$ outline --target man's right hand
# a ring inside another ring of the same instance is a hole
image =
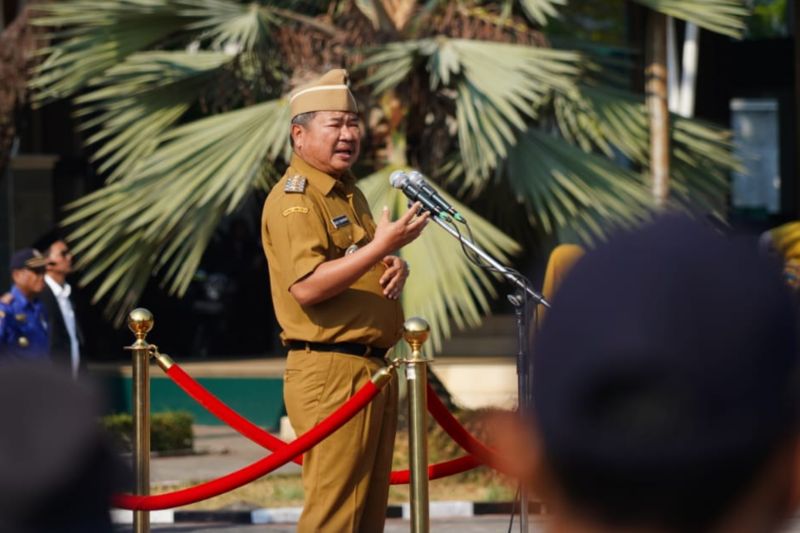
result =
[[[421,207],[421,203],[415,202],[406,213],[394,222],[390,221],[388,207],[384,206],[382,214],[377,224],[374,238],[373,240],[385,247],[386,255],[388,255],[418,238],[430,219],[430,213],[426,211],[421,215],[417,215]]]

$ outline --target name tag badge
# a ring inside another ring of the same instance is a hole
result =
[[[347,215],[342,215],[335,217],[331,220],[335,228],[338,229],[347,225],[351,223]]]

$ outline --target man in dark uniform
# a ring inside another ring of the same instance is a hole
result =
[[[268,196],[262,214],[262,240],[269,267],[272,297],[284,344],[289,348],[285,377],[284,397],[290,421],[298,435],[309,430],[353,395],[384,362],[385,353],[399,340],[404,317],[398,299],[408,274],[408,266],[393,252],[419,237],[429,215],[415,216],[420,206],[415,205],[397,221],[391,223],[386,207],[378,224],[374,223],[366,200],[349,171],[359,154],[361,132],[357,108],[344,70],[332,70],[313,83],[294,92],[291,98],[292,117],[291,136],[294,153],[290,167]],[[397,384],[392,382],[362,412],[305,455],[303,469],[305,504],[298,531],[375,532],[383,530],[396,425]]]
[[[46,313],[42,303],[38,300],[38,295],[43,291],[45,284],[44,277],[47,260],[39,251],[30,248],[17,251],[12,257],[10,263],[13,285],[9,293],[0,298],[0,360],[19,358],[31,360],[48,360],[48,337]]]

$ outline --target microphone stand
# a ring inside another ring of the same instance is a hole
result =
[[[478,265],[487,270],[500,273],[515,289],[515,293],[507,295],[509,302],[514,306],[516,318],[518,348],[517,361],[519,416],[525,417],[529,411],[532,403],[531,388],[531,378],[529,360],[530,321],[527,316],[528,305],[531,298],[547,308],[551,307],[550,303],[540,294],[534,291],[531,287],[532,283],[519,273],[506,267],[469,239],[460,234],[455,228],[439,217],[432,214],[431,219],[471,250],[490,266]],[[528,492],[524,485],[520,485],[520,532],[528,533],[529,529],[528,517],[529,509]]]
[[[517,272],[504,266],[485,251],[461,234],[446,222],[437,216],[431,216],[431,219],[462,243],[465,246],[469,248],[479,256],[491,266],[491,271],[496,272],[502,275],[519,291],[523,293],[524,298],[531,297],[538,303],[544,306],[549,309],[552,305],[540,294],[533,290],[530,286],[531,284],[529,280]]]

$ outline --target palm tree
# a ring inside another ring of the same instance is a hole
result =
[[[345,66],[353,73],[367,131],[359,183],[373,206],[389,205],[396,215],[405,209],[405,199],[388,185],[387,176],[395,169],[414,165],[433,178],[467,217],[475,240],[503,262],[521,250],[517,242],[493,224],[521,219],[528,232],[553,233],[570,227],[586,241],[601,237],[611,228],[640,223],[655,208],[647,186],[648,134],[643,95],[632,93],[618,78],[626,62],[596,54],[590,45],[573,42],[557,49],[548,38],[547,25],[567,0],[437,1],[389,0],[242,2],[232,0],[67,0],[41,5],[33,24],[49,29],[50,45],[43,47],[32,87],[37,104],[70,97],[93,162],[107,177],[106,186],[74,203],[64,223],[72,227],[83,283],[96,282],[95,300],[106,299],[109,311],[120,319],[155,274],[173,294],[184,294],[216,226],[256,188],[268,188],[289,159],[287,92],[327,68]],[[430,319],[436,347],[449,334],[451,321],[459,327],[478,325],[495,293],[491,277],[468,261],[452,238],[434,230],[401,252],[411,263],[426,265],[427,275],[412,278],[403,297],[405,311]],[[726,132],[710,124],[673,116],[671,206],[722,215],[728,172],[735,166]],[[652,9],[693,22],[712,31],[739,36],[746,13],[741,0],[637,0]],[[486,218],[468,207],[484,205],[490,199]]]

